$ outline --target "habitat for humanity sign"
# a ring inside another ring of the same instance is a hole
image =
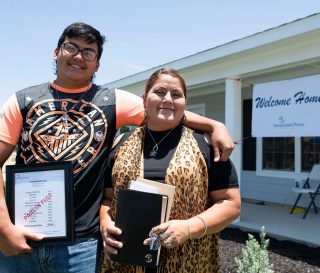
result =
[[[252,135],[256,137],[313,136],[320,136],[320,75],[288,80],[256,85],[253,91],[252,116]]]

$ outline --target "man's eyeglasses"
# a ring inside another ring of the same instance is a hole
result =
[[[82,57],[85,61],[89,61],[90,62],[95,61],[97,57],[97,53],[94,49],[86,48],[81,50],[76,44],[66,42],[68,43],[62,43],[62,50],[64,54],[69,55],[75,56],[76,55],[80,52],[81,52]]]

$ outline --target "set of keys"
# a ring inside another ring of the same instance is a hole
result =
[[[160,247],[161,243],[158,237],[157,233],[151,232],[150,235],[150,250],[158,250]]]

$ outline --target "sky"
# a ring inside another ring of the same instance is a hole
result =
[[[100,67],[95,79],[95,84],[105,84],[156,66],[161,65],[250,35],[320,12],[320,0],[270,0],[266,1],[250,0],[164,0],[160,1],[146,0],[92,0],[88,1],[74,0],[31,0],[27,1],[9,0],[2,0],[1,5],[0,28],[1,37],[0,50],[0,59],[1,63],[0,72],[0,107],[15,91],[55,79],[53,61],[53,53],[59,38],[65,27],[74,22],[84,22],[96,28],[105,36],[107,41],[104,46],[104,51],[100,61]]]

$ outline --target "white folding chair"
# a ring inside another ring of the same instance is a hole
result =
[[[297,187],[293,187],[292,190],[296,193],[298,193],[298,196],[292,209],[290,212],[292,214],[298,203],[300,199],[303,194],[309,195],[310,199],[310,201],[306,210],[303,216],[303,220],[305,218],[309,211],[312,205],[316,214],[317,212],[318,214],[317,208],[315,202],[316,196],[320,194],[320,164],[315,164],[312,168],[312,169],[309,175],[302,188]]]

